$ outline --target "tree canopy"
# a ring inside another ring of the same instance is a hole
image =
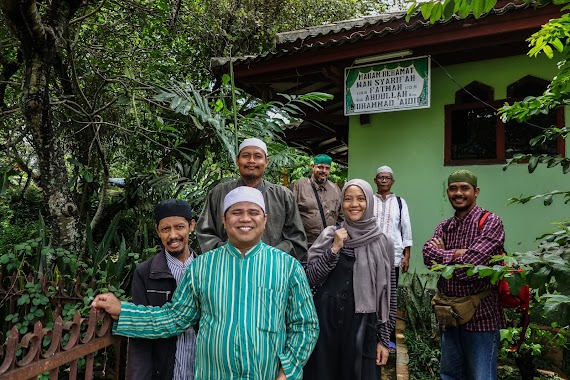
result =
[[[184,165],[194,169],[189,174],[202,176],[198,182],[208,178],[210,173],[225,174],[229,167],[226,161],[214,158],[220,153],[225,154],[223,142],[210,124],[204,129],[192,118],[156,96],[160,91],[158,84],[176,89],[190,83],[208,100],[225,101],[221,81],[213,77],[209,65],[210,57],[254,54],[271,49],[274,33],[375,12],[383,9],[383,4],[375,1],[333,0],[238,1],[234,0],[185,2],[181,0],[99,1],[60,0],[51,2],[0,0],[3,22],[0,26],[0,166],[4,189],[14,177],[26,188],[30,185],[38,185],[44,197],[44,212],[54,246],[76,249],[82,245],[83,225],[89,221],[94,232],[122,208],[133,206],[127,202],[113,202],[109,199],[108,178],[115,177],[141,179],[150,174],[158,175],[159,171],[181,169]],[[245,98],[238,104],[242,112],[251,112],[256,102]],[[220,111],[231,106],[217,104],[213,110]]]

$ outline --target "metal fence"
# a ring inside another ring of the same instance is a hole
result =
[[[17,307],[17,301],[23,294],[17,285],[21,281],[41,283],[44,294],[50,293],[50,304],[46,307],[54,309],[45,311],[56,317],[52,326],[47,328],[42,320],[37,320],[32,331],[21,335],[16,326],[12,327],[6,335],[0,334],[0,357],[0,380],[11,379],[17,380],[28,379],[37,379],[41,374],[49,373],[49,380],[58,379],[60,373],[64,373],[63,377],[70,380],[77,379],[80,372],[87,379],[97,378],[118,379],[122,378],[121,365],[126,345],[123,338],[111,335],[112,319],[108,314],[98,314],[92,309],[88,318],[84,318],[77,311],[71,321],[63,321],[61,315],[62,304],[83,302],[82,292],[88,287],[77,282],[70,286],[74,289],[67,293],[65,284],[60,281],[55,285],[45,277],[39,280],[29,277],[11,276],[3,279],[0,275],[0,307],[3,303],[3,310],[13,314]],[[49,286],[55,286],[56,292],[48,292]]]

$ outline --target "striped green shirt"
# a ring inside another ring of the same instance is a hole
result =
[[[229,243],[197,257],[189,267],[173,296],[173,300],[162,307],[138,306],[123,301],[119,320],[114,327],[114,334],[140,338],[161,338],[178,335],[199,321],[199,330],[196,342],[195,380],[249,379],[264,380],[274,380],[278,374],[279,364],[283,367],[288,380],[302,379],[303,368],[315,345],[319,331],[318,322],[309,286],[302,266],[291,256],[261,242],[242,257],[239,251]]]

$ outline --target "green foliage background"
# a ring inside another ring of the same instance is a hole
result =
[[[516,351],[505,350],[516,342],[521,333],[520,327],[511,327],[500,332],[503,343],[502,360],[513,360],[519,370],[518,375],[525,379],[531,379],[539,374],[536,369],[538,359],[551,349],[564,349],[568,358],[570,338],[570,289],[569,285],[570,263],[570,221],[556,221],[554,229],[537,238],[538,244],[536,251],[511,253],[495,259],[496,265],[482,266],[469,266],[469,274],[489,278],[493,284],[500,279],[507,279],[511,293],[516,294],[524,284],[529,284],[532,290],[531,309],[532,321],[520,350]],[[569,54],[570,16],[570,2],[566,0],[535,2],[524,0],[529,6],[552,5],[561,5],[561,17],[549,21],[537,32],[528,38],[530,49],[528,54],[531,58],[542,53],[551,59],[557,59],[559,71],[543,94],[537,97],[528,97],[511,105],[507,104],[499,111],[504,122],[511,120],[522,122],[540,113],[546,113],[569,104],[570,94],[568,85],[570,78]],[[419,12],[421,16],[432,23],[449,19],[455,14],[462,18],[469,17],[480,18],[496,6],[497,1],[477,0],[445,0],[441,1],[420,2],[414,1],[408,10],[408,19]],[[504,171],[513,163],[528,160],[528,171],[532,174],[538,165],[545,164],[548,168],[559,166],[564,174],[570,173],[570,159],[566,157],[543,155],[519,155],[506,163]],[[570,202],[570,190],[554,190],[543,194],[535,194],[511,200],[511,203],[526,203],[540,198],[546,206],[550,206],[556,197],[563,198],[565,208]],[[533,145],[560,138],[566,139],[570,130],[547,125],[542,134],[532,139],[529,144]],[[449,278],[456,268],[466,266],[435,266],[444,278]],[[513,272],[512,268],[521,268],[520,272]],[[504,259],[506,266],[497,264]]]

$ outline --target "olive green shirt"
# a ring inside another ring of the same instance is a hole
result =
[[[297,205],[291,191],[285,187],[264,180],[255,188],[262,192],[266,207],[267,221],[262,241],[267,244],[290,254],[297,259],[305,258],[307,251],[307,240]],[[244,182],[240,179],[218,184],[208,195],[202,212],[196,226],[196,232],[202,253],[221,246],[227,242],[228,238],[222,222],[224,197],[232,190],[239,186],[245,186]]]

